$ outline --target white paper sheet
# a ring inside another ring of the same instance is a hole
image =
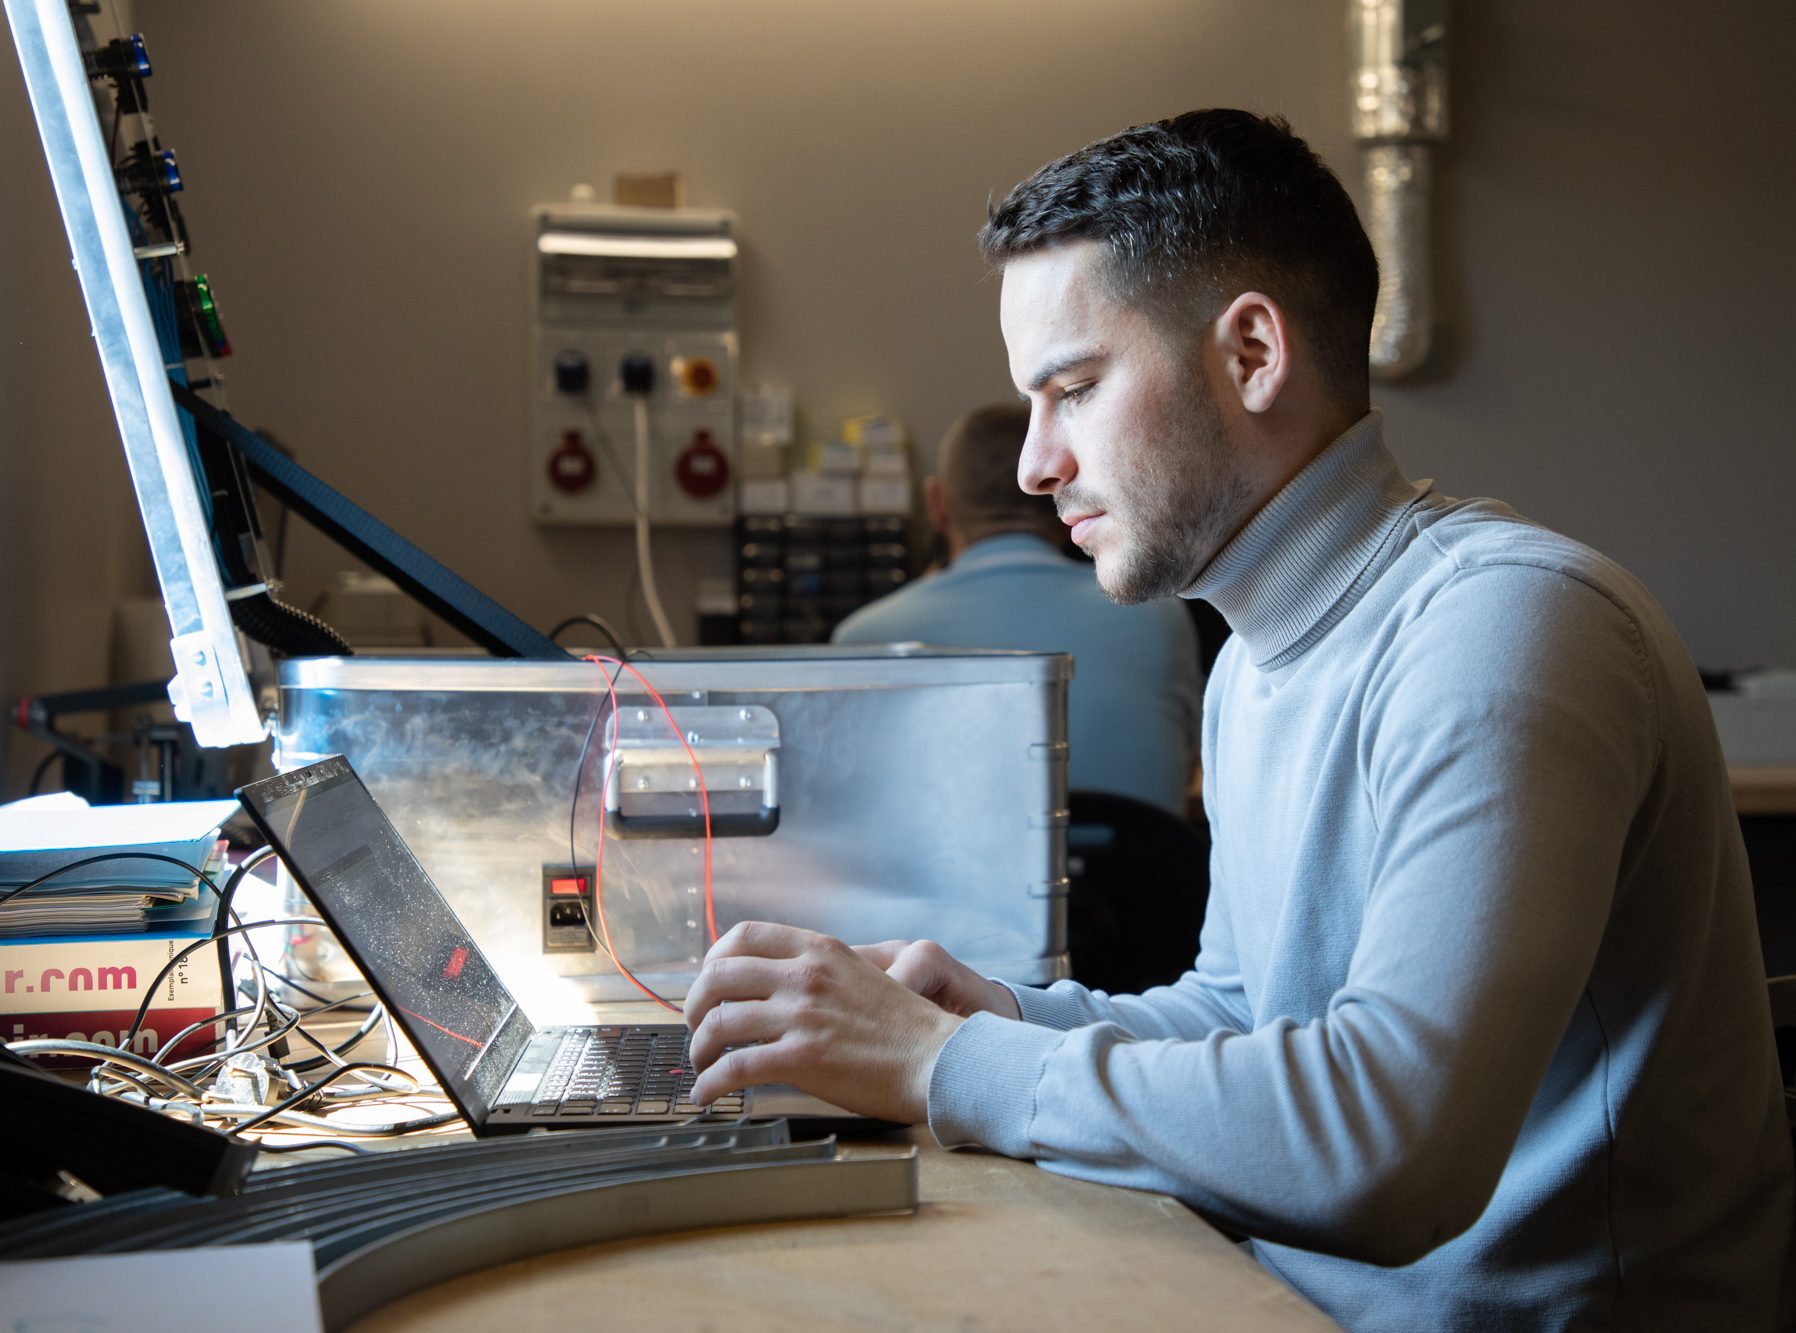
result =
[[[66,850],[186,842],[207,838],[240,807],[234,799],[200,801],[164,802],[72,807],[60,802],[52,806],[29,800],[0,805],[0,854],[51,849]]]
[[[9,1333],[135,1333],[160,1327],[190,1333],[322,1333],[311,1247],[302,1241],[211,1248],[86,1256],[0,1263],[0,1317]]]

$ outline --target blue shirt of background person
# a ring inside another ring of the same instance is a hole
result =
[[[1017,465],[1028,426],[1028,408],[1020,403],[980,407],[955,422],[942,441],[936,474],[925,479],[925,500],[931,524],[947,543],[950,565],[846,617],[831,637],[839,645],[919,641],[936,645],[1072,653],[1076,671],[1068,695],[1071,788],[1128,796],[1184,817],[1200,730],[1203,682],[1194,627],[1183,606],[1172,600],[1123,607],[1108,598],[1093,578],[1089,562],[1068,557],[1058,549],[1062,531],[1051,497],[1026,495],[1016,484]]]

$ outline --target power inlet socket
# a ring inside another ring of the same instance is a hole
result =
[[[544,865],[542,871],[543,952],[547,953],[594,952],[598,943],[594,893],[595,876],[593,866]]]

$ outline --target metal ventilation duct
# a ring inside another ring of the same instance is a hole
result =
[[[1432,339],[1434,304],[1430,215],[1433,146],[1446,138],[1447,0],[1349,0],[1349,32],[1353,58],[1353,133],[1363,150],[1367,205],[1365,223],[1380,266],[1380,286],[1371,339],[1370,362],[1374,376],[1390,381],[1414,372],[1426,359]]]

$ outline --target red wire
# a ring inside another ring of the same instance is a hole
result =
[[[617,708],[615,694],[615,677],[610,677],[608,698],[611,706],[605,775],[601,787],[598,811],[598,841],[595,856],[594,885],[594,905],[604,946],[618,971],[637,989],[660,1006],[676,1013],[684,1011],[655,992],[639,979],[622,960],[612,943],[603,906],[602,869],[605,841],[605,818],[611,777],[616,765]]]
[[[702,807],[704,830],[704,901],[708,941],[714,944],[718,937],[714,906],[712,828],[707,789],[701,765],[665,701],[654,687],[634,666],[615,658],[593,655],[585,659],[599,663],[618,666],[627,671],[640,683],[661,710],[675,736],[680,742],[698,780],[697,785]],[[615,741],[616,718],[615,697],[615,677],[611,677],[613,706],[612,735]]]
[[[610,785],[617,761],[617,721],[616,674],[608,675],[608,698],[610,714],[606,767],[598,805],[598,843],[595,855],[594,902],[603,943],[615,966],[638,990],[661,1006],[677,1013],[683,1011],[647,986],[630,971],[612,945],[603,905],[602,866],[605,842],[605,822]],[[714,944],[718,935],[715,919],[712,868],[712,836],[708,794],[700,764],[662,697],[640,672],[625,661],[600,655],[587,655],[584,660],[628,670],[656,702],[685,751],[697,777],[704,819],[704,895],[708,938]]]

